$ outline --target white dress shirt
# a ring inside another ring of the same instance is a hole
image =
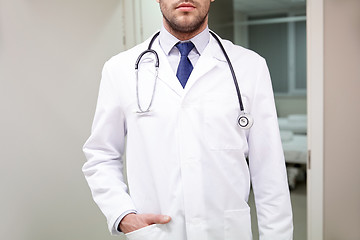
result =
[[[162,26],[159,37],[159,42],[161,47],[168,59],[170,64],[176,75],[178,65],[179,65],[181,55],[179,51],[175,46],[178,42],[186,42],[191,41],[195,46],[189,53],[188,57],[194,68],[200,56],[203,52],[210,40],[210,35],[208,27],[200,33],[194,37],[187,41],[181,41],[171,34]]]

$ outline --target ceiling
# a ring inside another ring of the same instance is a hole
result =
[[[306,4],[306,0],[233,0],[235,10],[246,13],[251,13],[264,12],[277,10],[284,9],[288,10],[291,9],[301,9],[301,8],[305,9]]]

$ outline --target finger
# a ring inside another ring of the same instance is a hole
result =
[[[171,218],[170,216],[157,214],[146,214],[144,220],[146,223],[151,224],[165,224],[169,222],[170,222]]]

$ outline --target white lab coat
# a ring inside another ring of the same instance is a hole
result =
[[[269,73],[264,59],[253,52],[232,44],[228,41],[222,40],[234,67],[242,95],[245,111],[253,116],[255,125],[249,130],[243,130],[238,127],[237,120],[240,110],[233,80],[224,56],[215,39],[211,37],[208,45],[199,59],[184,90],[181,86],[157,40],[152,47],[159,54],[160,65],[157,85],[151,112],[143,115],[137,114],[136,87],[134,64],[139,54],[147,48],[149,40],[110,59],[104,66],[98,101],[91,135],[83,148],[88,160],[82,168],[95,200],[106,217],[110,231],[114,234],[118,234],[114,225],[117,218],[126,211],[134,209],[139,213],[150,213],[165,214],[172,217],[171,222],[165,225],[153,225],[126,235],[131,240],[252,240],[249,204],[247,204],[251,180],[255,196],[259,229],[261,240],[292,240],[292,214],[285,167]],[[155,71],[150,57],[145,56],[140,66],[142,75],[139,82],[141,103],[144,109],[147,105],[151,97]],[[128,188],[124,182],[122,157],[126,149]],[[249,157],[249,168],[245,158]]]

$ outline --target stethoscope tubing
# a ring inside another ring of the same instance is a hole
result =
[[[215,38],[223,53],[225,57],[232,75],[233,79],[237,94],[238,98],[239,105],[241,112],[244,112],[244,110],[241,93],[240,90],[237,79],[236,75],[231,62],[226,51],[225,50],[220,40],[216,35],[216,34],[211,31],[210,30],[210,34]]]
[[[159,62],[159,58],[157,52],[151,48],[155,40],[160,33],[161,32],[157,32],[152,38],[149,44],[148,49],[142,52],[138,57],[135,63],[136,84],[137,103],[139,111],[136,112],[140,114],[141,114],[149,112],[154,98],[157,80],[158,76]],[[155,72],[156,70],[155,76],[153,90],[151,99],[149,104],[145,111],[143,110],[140,103],[139,90],[139,83],[138,79],[139,64],[143,56],[148,53],[152,53],[155,57]]]
[[[157,32],[151,39],[147,49],[140,54],[137,59],[135,63],[136,85],[136,90],[138,109],[137,113],[142,114],[149,112],[154,98],[157,80],[158,75],[159,63],[159,58],[157,53],[155,50],[151,49],[154,42],[160,33],[161,32]],[[156,70],[153,90],[151,99],[149,104],[145,111],[142,109],[140,104],[139,89],[139,82],[138,78],[139,64],[143,56],[148,53],[155,55],[155,68]],[[245,113],[241,95],[240,90],[234,69],[226,51],[217,35],[210,30],[210,34],[214,37],[222,51],[225,57],[232,75],[238,99],[240,110],[240,114],[237,121],[239,126],[244,129],[249,129],[253,124],[253,119],[250,115]]]

